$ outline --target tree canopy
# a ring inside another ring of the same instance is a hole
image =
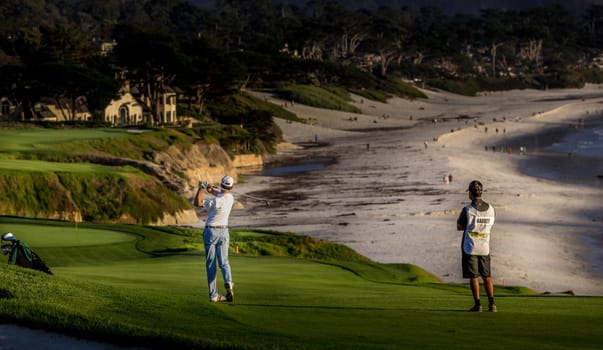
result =
[[[199,105],[206,98],[221,99],[245,87],[266,88],[282,83],[311,84],[320,86],[337,85],[353,90],[384,88],[388,94],[399,94],[399,89],[388,89],[391,77],[419,80],[445,88],[445,81],[471,82],[479,88],[578,86],[587,81],[601,82],[599,65],[603,50],[603,6],[591,4],[581,17],[561,5],[518,10],[485,9],[478,14],[449,14],[434,6],[415,8],[400,6],[346,7],[335,1],[277,2],[266,0],[218,0],[213,7],[203,7],[184,0],[76,0],[68,2],[60,0],[4,0],[0,7],[0,57],[0,95],[11,97],[23,106],[27,115],[35,100],[45,95],[58,95],[68,98],[85,94],[98,111],[117,93],[118,85],[108,83],[118,75],[132,81],[152,99],[167,85],[175,88],[188,104],[187,110],[203,113]],[[100,44],[114,41],[116,45],[111,53],[101,55]],[[157,107],[150,103],[154,116]]]

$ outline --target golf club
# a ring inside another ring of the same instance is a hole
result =
[[[264,202],[267,208],[271,206],[269,201],[265,199],[249,195],[241,193],[237,191],[230,191],[233,193],[242,196],[247,197],[251,199]]]
[[[237,191],[231,190],[232,193],[238,195],[249,198],[254,200],[263,202],[267,208],[271,206],[270,202],[266,199],[250,195],[242,193]],[[218,189],[219,188],[214,186],[214,188]],[[196,189],[196,187],[193,188]]]

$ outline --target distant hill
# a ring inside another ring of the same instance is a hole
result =
[[[505,10],[520,10],[529,8],[549,6],[556,3],[561,4],[580,17],[591,4],[603,5],[603,0],[500,0],[395,0],[335,0],[349,8],[364,8],[373,9],[383,6],[390,6],[396,8],[407,6],[419,9],[428,6],[434,6],[439,8],[448,14],[464,13],[471,14],[479,14],[480,10],[484,9],[493,8]],[[192,2],[204,8],[210,8],[215,6],[216,0],[189,0]],[[301,7],[305,5],[310,0],[273,0],[274,3],[286,3],[295,4]]]

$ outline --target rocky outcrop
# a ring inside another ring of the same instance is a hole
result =
[[[189,210],[186,210],[171,214],[166,213],[163,218],[160,219],[155,222],[149,224],[151,225],[160,226],[170,225],[193,224],[198,221],[198,217],[196,212],[193,208]]]
[[[207,181],[216,185],[224,175],[230,175],[236,179],[237,173],[232,161],[227,153],[217,144],[198,143],[186,148],[174,146],[169,147],[166,151],[156,153],[153,157],[153,162],[159,165],[164,175],[161,181],[167,181],[166,185],[172,186],[176,187],[175,191],[188,198],[193,196],[200,181]]]
[[[128,158],[123,158],[101,155],[88,155],[82,160],[93,163],[114,166],[132,166],[156,178],[171,190],[188,197],[193,196],[199,181],[207,181],[214,184],[219,183],[221,177],[227,174],[235,178],[237,174],[236,168],[229,156],[218,144],[197,143],[188,147],[170,146],[166,151],[156,152],[152,155],[152,160],[139,160]]]
[[[236,179],[238,175],[237,168],[248,167],[261,167],[263,163],[263,157],[256,155],[240,155],[231,160],[230,156],[217,144],[200,143],[187,146],[170,146],[167,150],[153,153],[151,160],[140,160],[99,155],[87,155],[85,161],[100,164],[116,166],[132,166],[156,178],[169,189],[190,200],[195,195],[199,181],[207,181],[213,184],[218,184],[224,175],[230,175]],[[198,218],[194,208],[173,213],[164,213],[164,217],[149,224],[154,225],[168,225],[197,223]]]
[[[262,155],[252,154],[243,154],[241,155],[236,155],[234,158],[232,163],[235,168],[251,168],[262,167],[264,163],[264,159]]]

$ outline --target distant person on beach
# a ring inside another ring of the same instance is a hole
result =
[[[229,176],[224,176],[221,181],[220,190],[205,181],[200,183],[193,204],[198,207],[202,207],[208,210],[208,215],[203,233],[203,238],[206,260],[206,268],[210,302],[220,302],[227,301],[232,302],[234,299],[234,286],[228,256],[230,240],[228,225],[229,216],[234,203],[234,197],[230,192],[234,185],[234,179]],[[217,264],[219,265],[225,285],[227,296],[219,295],[216,283],[217,279]],[[213,198],[202,199],[202,193],[206,190]]]
[[[493,207],[481,199],[483,189],[483,185],[478,180],[472,180],[467,190],[471,203],[466,205],[462,210],[457,220],[457,229],[463,231],[462,244],[462,266],[463,278],[470,279],[470,285],[474,301],[474,306],[468,311],[477,312],[482,312],[482,306],[480,300],[480,293],[479,276],[482,278],[488,299],[489,303],[488,311],[496,312],[497,310],[494,300],[494,285],[491,277],[490,256],[490,235],[495,219],[495,212]]]

